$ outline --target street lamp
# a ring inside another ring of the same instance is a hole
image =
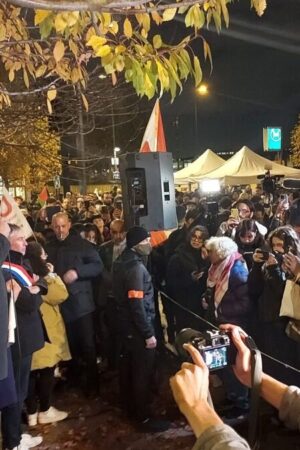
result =
[[[195,98],[194,107],[194,116],[195,140],[197,149],[198,151],[198,105],[197,98]],[[206,84],[202,83],[196,88],[196,93],[200,95],[200,96],[204,96],[208,95],[209,92],[208,87]]]
[[[119,159],[117,156],[117,153],[120,152],[121,149],[118,147],[114,147],[113,153],[114,151],[114,156],[111,160],[112,164],[114,167],[115,172],[117,172],[118,171]]]
[[[196,89],[197,93],[202,96],[208,95],[209,92],[208,87],[206,84],[200,84]]]

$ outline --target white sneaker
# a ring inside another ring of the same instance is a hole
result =
[[[52,423],[64,420],[68,415],[68,413],[64,411],[61,411],[53,407],[50,407],[47,411],[38,413],[38,423],[41,424],[45,424]]]
[[[37,423],[38,413],[33,413],[35,414],[28,414],[27,418],[28,422],[28,425],[31,427],[33,427],[37,425]]]
[[[41,444],[43,440],[43,437],[39,436],[34,437],[29,434],[25,433],[21,435],[21,441],[19,446],[18,449],[19,449],[21,445],[21,449],[23,450],[23,445],[25,450],[28,448],[28,449],[33,448]]]

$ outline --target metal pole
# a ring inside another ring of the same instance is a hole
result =
[[[194,104],[194,122],[195,134],[195,138],[196,152],[198,152],[198,106],[197,99],[195,99]]]
[[[81,88],[78,82],[76,86],[77,101],[78,115],[78,132],[76,136],[76,143],[77,149],[81,159],[80,163],[81,167],[80,186],[80,194],[86,194],[87,188],[87,182],[86,163],[85,158],[86,160],[85,147],[84,133],[83,116],[83,108],[81,96]]]

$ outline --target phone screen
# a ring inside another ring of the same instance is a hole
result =
[[[232,208],[231,211],[231,217],[235,219],[238,219],[239,217],[238,209],[236,208]]]

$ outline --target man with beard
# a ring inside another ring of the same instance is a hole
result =
[[[65,321],[67,334],[74,365],[71,375],[75,377],[76,373],[76,368],[83,375],[84,385],[84,389],[88,395],[98,390],[98,377],[96,359],[96,351],[94,331],[94,319],[93,314],[95,310],[95,306],[92,288],[92,280],[99,276],[103,268],[102,262],[96,249],[86,240],[77,235],[70,235],[71,223],[66,213],[56,213],[52,219],[52,227],[56,238],[47,244],[46,249],[50,261],[53,265],[56,272],[63,280],[66,285],[69,295],[68,299],[61,305],[61,312]],[[84,371],[81,370],[82,360],[84,363]]]
[[[120,375],[120,388],[123,405],[128,415],[136,421],[142,431],[157,432],[167,429],[168,425],[164,422],[150,419],[150,397],[151,379],[154,369],[156,341],[153,324],[155,316],[154,294],[151,277],[143,262],[143,258],[149,255],[152,249],[148,232],[142,227],[134,226],[126,234],[126,248],[113,265],[113,288],[118,310],[118,323],[121,335],[122,350],[119,367]]]

